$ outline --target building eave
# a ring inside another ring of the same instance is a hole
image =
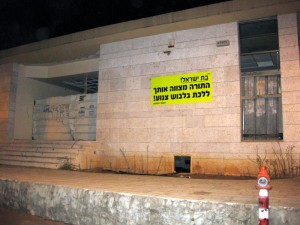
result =
[[[0,64],[9,63],[34,64],[49,64],[82,59],[98,57],[99,48],[100,44],[153,35],[181,30],[189,29],[211,25],[252,19],[283,14],[292,13],[300,11],[300,0],[276,0],[268,1],[254,0],[250,1],[246,0],[233,0],[229,1],[195,8],[166,14],[112,25],[97,28],[58,37],[17,47],[0,51]]]

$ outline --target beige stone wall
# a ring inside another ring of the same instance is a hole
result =
[[[299,51],[297,25],[297,14],[289,14],[285,15],[279,16],[279,31],[280,48],[282,80],[283,109],[284,131],[284,139],[287,141],[300,141],[300,80],[299,57]]]
[[[280,146],[284,149],[289,145],[296,145],[294,152],[298,152],[295,156],[299,158],[299,119],[299,52],[297,40],[296,15],[292,14],[279,16],[280,47],[282,63],[282,82],[284,121],[284,142],[241,142],[240,87],[239,56],[238,39],[238,23],[230,23],[186,30],[107,44],[100,46],[98,111],[97,126],[97,152],[100,156],[95,165],[103,168],[141,173],[170,173],[174,171],[174,155],[186,155],[192,158],[191,172],[196,173],[244,175],[257,175],[257,166],[254,162],[258,153],[263,157],[266,150],[269,157],[275,157],[270,154]],[[213,77],[213,101],[208,103],[162,106],[150,106],[150,91],[151,77],[169,75],[208,70],[212,71]],[[216,41],[229,40],[230,46],[216,47]],[[169,40],[175,40],[175,47],[168,49]],[[172,50],[169,55],[163,52],[167,50]]]
[[[25,70],[25,65],[19,65],[18,70],[18,80],[16,96],[16,105],[15,120],[14,139],[23,139],[32,140],[32,123],[34,100],[37,99],[41,99],[49,97],[58,96],[64,96],[73,94],[77,93],[77,92],[59,87],[54,85],[39,81],[26,77]]]
[[[299,41],[298,37],[299,31],[298,32],[299,24],[297,27],[297,14],[296,13],[283,15],[278,16],[279,37],[281,64],[282,87],[283,115],[283,123],[284,141],[283,145],[287,146],[288,145],[295,146],[294,159],[300,162],[300,72]]]
[[[96,138],[96,127],[97,97],[97,93],[92,94],[81,94],[46,98],[37,100],[33,110],[33,140],[42,140],[65,141],[71,140],[75,141],[82,140],[90,140],[94,141]]]
[[[16,65],[12,64],[4,64],[0,66],[0,75],[1,79],[0,84],[0,141],[4,142],[12,138],[14,127],[14,116],[16,92],[17,72]]]

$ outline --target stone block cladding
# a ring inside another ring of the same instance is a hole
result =
[[[12,138],[14,127],[14,115],[16,99],[16,91],[18,72],[16,65],[12,64],[6,64],[4,65],[0,65],[0,69],[1,73],[0,74],[1,78],[0,89],[0,142],[5,142]]]
[[[181,155],[191,156],[191,173],[235,175],[257,175],[257,166],[254,162],[258,154],[272,153],[273,149],[280,147],[284,149],[291,145],[296,146],[294,150],[295,158],[299,160],[300,146],[299,120],[300,116],[299,105],[300,82],[299,71],[299,50],[297,34],[296,14],[278,15],[281,62],[282,86],[284,125],[284,140],[279,142],[275,141],[245,142],[241,141],[240,77],[239,58],[238,27],[237,22],[216,25],[133,39],[100,45],[98,112],[97,119],[97,152],[100,156],[99,167],[136,173],[144,173],[157,174],[174,172],[174,156]],[[150,106],[150,89],[152,77],[187,73],[198,71],[211,71],[213,75],[213,101],[208,103],[187,104],[159,106]],[[224,40],[229,41],[229,46],[218,47],[216,43]],[[168,48],[169,42],[175,42],[175,47]],[[163,53],[169,49],[170,54]]]

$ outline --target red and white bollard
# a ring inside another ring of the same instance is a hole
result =
[[[267,171],[267,167],[266,166],[262,166],[258,175],[258,182],[255,188],[259,190],[259,199],[258,197],[259,203],[259,210],[258,214],[259,220],[259,225],[269,225],[269,190],[271,190],[272,186],[269,185],[270,181],[270,178]]]

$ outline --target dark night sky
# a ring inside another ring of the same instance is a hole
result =
[[[0,0],[0,50],[9,48],[41,40],[89,29],[131,20],[148,17],[161,14],[199,6],[211,4],[225,1],[223,0]]]

